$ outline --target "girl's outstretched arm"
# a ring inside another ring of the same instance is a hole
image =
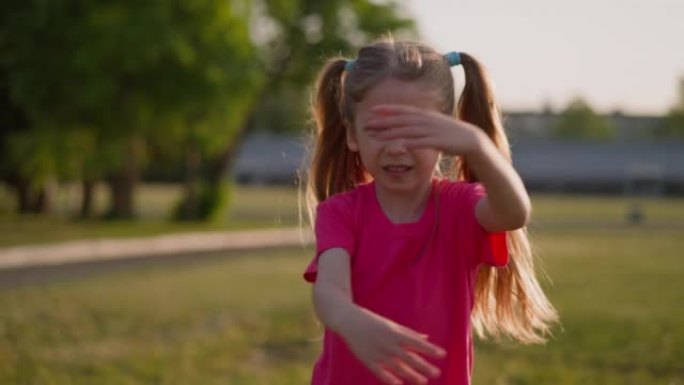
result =
[[[314,308],[319,319],[330,329],[341,335],[345,324],[344,318],[350,313],[354,312],[356,305],[352,302],[350,263],[350,257],[347,251],[341,248],[325,250],[319,257],[318,262],[318,271],[316,280],[314,283],[312,292]]]
[[[344,339],[350,349],[362,363],[382,381],[387,384],[401,384],[403,380],[412,384],[426,384],[429,378],[437,378],[440,374],[439,370],[424,359],[423,355],[442,359],[446,353],[443,349],[429,342],[425,336],[354,304],[352,298],[350,279],[350,256],[344,249],[335,248],[324,251],[319,257],[317,277],[313,289],[313,300],[316,313],[324,324]]]

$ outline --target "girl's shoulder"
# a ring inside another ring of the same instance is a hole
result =
[[[362,184],[351,190],[337,193],[329,197],[325,200],[319,203],[319,205],[328,204],[338,205],[341,204],[348,204],[355,203],[368,198],[370,192],[372,192],[371,187],[371,183],[365,183],[367,184]]]
[[[366,185],[362,185],[352,190],[335,194],[318,204],[316,208],[315,223],[317,237],[327,233],[346,234],[351,238],[355,237],[364,222],[363,221],[364,212],[368,206],[367,200],[370,191]]]
[[[357,212],[372,195],[371,184],[362,184],[351,190],[334,194],[318,204],[317,211],[326,210],[344,211],[350,214]]]
[[[486,193],[482,184],[478,182],[456,181],[445,179],[439,179],[436,181],[440,197],[452,200],[463,200],[468,201],[472,199],[479,198]]]

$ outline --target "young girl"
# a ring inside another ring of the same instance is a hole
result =
[[[325,328],[322,353],[314,367],[312,385],[432,384],[463,385],[471,383],[472,355],[471,327],[480,335],[506,335],[527,343],[542,342],[557,315],[535,278],[530,247],[524,228],[530,215],[530,200],[519,177],[511,165],[508,144],[485,72],[475,59],[464,53],[441,54],[423,44],[386,39],[361,49],[356,60],[332,59],[325,66],[319,75],[314,111],[317,127],[317,137],[308,180],[311,214],[315,208],[316,254],[303,276],[313,284],[313,305]],[[449,67],[461,64],[467,78],[461,99],[456,105],[453,76]],[[442,154],[452,158],[453,178],[438,178]]]

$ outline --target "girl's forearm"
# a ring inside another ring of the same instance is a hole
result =
[[[361,308],[353,303],[351,293],[336,286],[325,283],[315,283],[313,290],[313,302],[315,311],[319,318],[327,327],[341,336],[344,337],[354,324],[352,320],[362,312]]]
[[[489,138],[481,133],[477,142],[476,150],[466,155],[467,164],[472,170],[487,190],[487,199],[499,222],[512,229],[524,226],[528,221],[531,210],[530,198],[519,175],[508,161],[499,151]]]

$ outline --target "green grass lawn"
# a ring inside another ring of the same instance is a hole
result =
[[[547,292],[561,314],[561,326],[545,347],[522,347],[511,343],[499,344],[488,342],[480,345],[476,360],[475,379],[478,384],[684,384],[684,289],[681,279],[684,273],[684,239],[681,232],[644,231],[630,230],[604,232],[576,230],[568,231],[539,231],[534,234],[539,255],[544,257],[543,263],[554,284],[547,286]]]
[[[308,285],[300,277],[311,253],[307,250],[294,249],[234,254],[204,262],[149,266],[79,279],[0,290],[0,384],[23,384],[306,384],[319,348],[321,332],[312,312]],[[608,231],[579,229],[537,229],[532,231],[534,243],[552,283],[546,285],[548,294],[560,311],[562,323],[554,332],[555,336],[545,346],[523,346],[508,342],[477,342],[474,385],[573,384],[684,384],[684,289],[681,278],[684,274],[684,236],[675,230],[619,228]]]
[[[310,255],[308,251],[288,249],[246,253],[194,264],[155,265],[65,281],[0,290],[0,384],[306,384],[319,347],[320,332],[310,306],[308,287],[299,276]],[[546,286],[548,293],[561,312],[562,322],[547,345],[528,347],[508,342],[477,342],[474,384],[649,384],[684,385],[684,287],[681,282],[684,271],[684,199],[640,199],[645,221],[640,227],[626,224],[625,217],[634,200],[618,197],[533,195],[534,213],[531,228],[534,244],[553,283]],[[298,225],[296,189],[237,186],[233,191],[231,209],[217,223],[174,223],[165,219],[179,194],[175,186],[143,185],[138,196],[139,219],[135,221],[76,221],[69,218],[77,205],[77,193],[72,186],[60,189],[56,214],[49,217],[15,216],[8,191],[0,191],[0,246],[90,238],[141,236],[182,231],[256,228]],[[97,210],[104,210],[107,195],[101,190],[97,197]]]
[[[79,197],[78,185],[64,185],[58,190],[55,214],[50,216],[19,216],[13,213],[15,203],[9,191],[0,187],[0,247],[81,239],[143,236],[186,231],[227,230],[284,226],[295,226],[299,224],[298,195],[296,188],[280,187],[236,186],[231,190],[230,207],[220,219],[213,223],[181,223],[168,220],[169,212],[180,196],[180,186],[145,184],[138,189],[136,204],[139,217],[136,221],[73,220],[73,213],[77,212]],[[639,203],[645,217],[643,227],[672,227],[684,229],[684,198],[650,199],[637,200],[619,197],[542,195],[532,195],[534,209],[531,227],[540,227],[556,225],[627,226],[626,218],[628,212],[635,202]],[[96,213],[104,212],[108,197],[107,190],[101,186],[96,192]]]
[[[644,225],[675,225],[684,226],[684,197],[654,198],[633,198],[618,196],[593,196],[581,195],[577,196],[550,194],[532,194],[533,208],[533,224],[538,221],[540,224],[562,222],[578,223],[587,222],[602,222],[615,224],[626,223],[627,213],[636,205],[640,208],[644,216]]]
[[[251,229],[281,226],[297,226],[299,222],[297,189],[285,187],[260,187],[238,186],[231,191],[231,204],[224,216],[214,223],[188,222],[175,222],[168,219],[171,209],[180,196],[179,186],[146,184],[141,186],[138,192],[136,205],[139,218],[133,221],[92,219],[86,220],[77,220],[72,217],[78,206],[78,186],[62,186],[59,190],[54,214],[49,216],[14,215],[14,202],[10,192],[0,187],[0,247],[28,244],[36,244],[81,239],[145,236],[190,231]],[[96,195],[95,213],[101,214],[105,211],[107,199],[107,189],[99,188]]]

